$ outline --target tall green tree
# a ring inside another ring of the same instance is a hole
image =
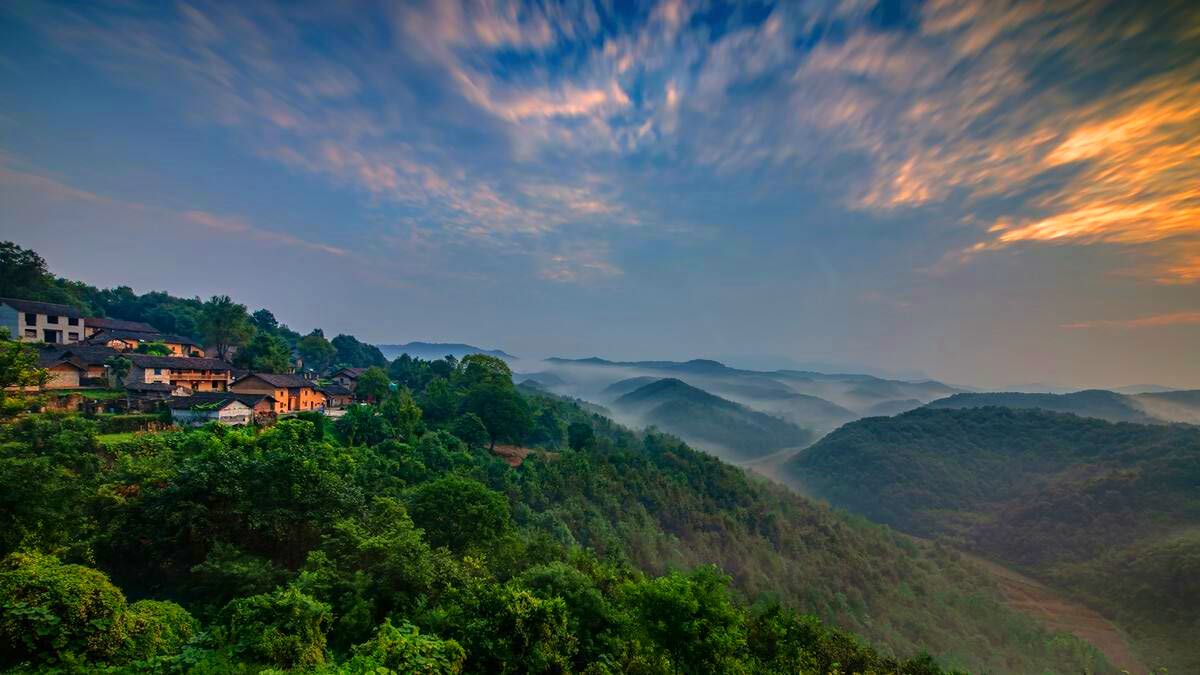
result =
[[[298,341],[297,348],[306,368],[322,373],[326,371],[334,365],[337,354],[336,350],[319,330],[315,330]]]
[[[203,331],[206,341],[216,349],[217,358],[227,361],[233,350],[246,344],[252,337],[254,330],[245,306],[234,302],[228,295],[212,296],[203,306]]]
[[[269,333],[259,331],[246,347],[238,351],[233,360],[234,364],[244,368],[258,372],[275,373],[286,373],[291,371],[291,351],[287,343],[281,338]]]
[[[361,400],[381,400],[388,394],[391,384],[386,372],[382,368],[376,367],[370,367],[359,375],[355,387],[355,396]]]
[[[10,241],[2,241],[0,245],[0,297],[7,297],[25,299],[43,299],[52,279],[47,269],[45,260],[33,250],[25,249]]]
[[[8,387],[24,388],[44,385],[48,377],[47,371],[39,367],[38,353],[35,347],[10,339],[7,328],[0,327],[0,401],[3,401],[4,392]]]
[[[485,383],[470,389],[463,400],[462,407],[463,411],[475,414],[480,418],[487,429],[490,437],[490,448],[494,449],[497,441],[522,442],[532,427],[532,417],[525,401],[510,382],[506,383],[497,382]]]

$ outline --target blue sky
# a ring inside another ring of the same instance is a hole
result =
[[[1200,15],[1189,3],[1007,2],[564,3],[444,2],[424,3],[5,3],[0,6],[0,235],[42,252],[57,273],[95,283],[202,296],[227,292],[254,308],[266,306],[299,331],[319,326],[377,342],[461,340],[529,356],[597,354],[621,359],[775,355],[806,363],[857,364],[992,386],[1042,380],[1088,387],[1141,383],[1200,387]]]

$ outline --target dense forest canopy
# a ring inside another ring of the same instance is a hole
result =
[[[1200,476],[1200,428],[1108,422],[1045,411],[986,407],[961,409],[922,409],[892,418],[870,418],[846,425],[801,454],[790,467],[793,476],[816,494],[867,517],[925,537],[938,537],[1026,570],[1102,610],[1135,638],[1148,663],[1163,663],[1188,673],[1200,667],[1194,641],[1200,590]]]

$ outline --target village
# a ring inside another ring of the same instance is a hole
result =
[[[12,339],[37,345],[39,367],[47,371],[47,379],[34,389],[48,394],[46,408],[99,412],[169,412],[172,421],[185,426],[216,422],[226,425],[264,424],[285,416],[310,411],[337,418],[354,402],[357,380],[367,368],[351,367],[330,368],[324,373],[305,367],[300,354],[293,351],[289,373],[256,372],[237,368],[229,361],[232,353],[201,344],[190,338],[163,332],[148,323],[88,316],[68,305],[0,297],[0,327],[6,328]]]

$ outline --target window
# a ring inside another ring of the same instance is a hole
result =
[[[48,324],[59,324],[59,316],[55,315],[48,315],[46,320]]]
[[[27,328],[24,332],[25,337],[36,338],[37,336],[37,330],[33,328]]]
[[[160,368],[154,368],[153,371],[154,375],[161,375],[162,373],[162,369]]]
[[[25,324],[32,326],[37,324],[37,315],[34,313],[25,313]]]
[[[80,338],[78,333],[74,332],[69,332],[68,335],[69,340],[73,342],[79,340]]]

